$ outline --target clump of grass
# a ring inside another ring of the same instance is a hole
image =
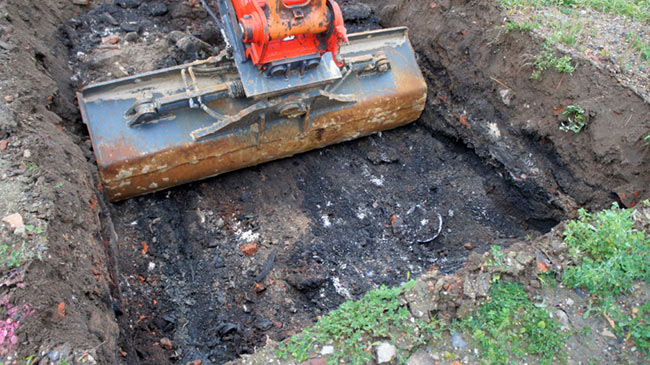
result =
[[[504,26],[507,32],[513,31],[528,32],[540,26],[540,24],[536,22],[531,23],[529,22],[518,23],[512,22],[506,22]]]
[[[581,208],[578,219],[567,224],[564,234],[565,241],[570,248],[570,253],[576,265],[567,267],[562,277],[564,284],[570,287],[582,287],[587,289],[593,298],[590,306],[614,323],[614,332],[626,340],[633,339],[642,352],[650,353],[650,303],[647,302],[637,309],[637,313],[623,310],[617,303],[617,295],[623,293],[632,291],[634,282],[640,280],[650,282],[650,237],[646,237],[645,232],[636,230],[631,210],[620,209],[616,203],[611,208],[592,215]]]
[[[584,23],[577,21],[570,22],[553,22],[551,25],[554,31],[551,37],[552,41],[563,43],[570,46],[575,46],[582,31]]]
[[[557,7],[561,9],[575,9],[588,7],[597,11],[611,13],[625,16],[648,23],[650,24],[650,3],[646,0],[499,0],[502,7],[509,9],[519,6],[538,8],[541,7]]]
[[[637,34],[633,32],[629,32],[626,38],[627,42],[629,43],[631,47],[640,53],[640,58],[650,64],[650,43],[643,41]]]
[[[461,327],[470,331],[472,335],[472,340],[478,347],[481,352],[481,357],[491,364],[506,364],[522,362],[529,353],[541,357],[540,363],[551,364],[555,360],[562,360],[564,356],[564,345],[568,334],[562,334],[560,326],[549,314],[545,309],[539,308],[532,303],[525,292],[522,284],[504,281],[497,281],[490,290],[489,295],[490,299],[460,323]]]
[[[566,132],[570,131],[577,134],[585,127],[586,123],[584,116],[585,111],[578,106],[570,105],[566,109],[566,110],[561,114],[567,118],[567,121],[562,123],[559,129]]]
[[[402,339],[417,345],[425,343],[427,338],[440,337],[441,331],[439,322],[435,320],[429,323],[422,321],[412,321],[407,306],[399,304],[399,298],[402,293],[413,287],[415,281],[411,281],[400,287],[390,288],[383,286],[378,289],[368,292],[361,300],[344,302],[338,309],[323,317],[312,327],[306,329],[300,334],[294,336],[285,344],[281,344],[276,352],[277,357],[285,359],[290,356],[301,362],[307,360],[310,353],[315,350],[317,345],[332,343],[335,348],[334,354],[329,356],[327,360],[328,364],[335,364],[343,360],[350,364],[365,364],[370,362],[372,358],[372,346],[377,339],[387,339],[392,342]]]

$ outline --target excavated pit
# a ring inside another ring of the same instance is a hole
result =
[[[357,298],[382,284],[395,285],[435,267],[449,273],[461,267],[469,250],[484,250],[496,241],[506,246],[518,238],[548,231],[560,217],[548,218],[545,205],[529,204],[530,197],[503,178],[503,171],[488,164],[462,143],[434,131],[426,120],[434,117],[429,109],[422,118],[409,126],[150,195],[115,204],[104,203],[103,225],[110,227],[105,238],[112,241],[115,270],[120,279],[114,295],[121,299],[117,312],[121,330],[120,345],[126,363],[183,363],[200,359],[205,363],[223,363],[264,344],[267,337],[277,341],[286,338],[349,299]],[[148,17],[146,9],[104,5],[88,14],[65,24],[61,32],[69,39],[77,39],[73,54],[97,55],[98,31],[109,13],[116,23],[127,24],[134,19],[147,28],[138,31],[160,33],[164,42],[168,31],[195,27],[201,39],[202,22],[209,21],[202,12],[189,8],[190,14]],[[351,30],[378,28],[378,20],[368,12],[367,6],[343,4]],[[83,57],[74,57],[83,74],[100,79],[111,76],[98,65],[116,65]],[[154,60],[155,66],[167,66],[203,56],[189,47]],[[110,56],[123,63],[134,62],[136,56]],[[258,250],[249,257],[242,252],[252,243]],[[435,72],[424,61],[424,72]],[[204,39],[218,46],[218,39]],[[104,43],[98,47],[114,52]]]
[[[525,237],[547,232],[570,212],[575,203],[549,197],[577,196],[579,204],[596,204],[615,195],[588,184],[595,194],[574,194],[565,187],[586,183],[564,165],[555,170],[555,185],[517,175],[516,162],[525,163],[527,147],[492,149],[490,143],[465,131],[463,121],[473,123],[471,110],[488,110],[490,121],[503,128],[510,118],[499,110],[483,84],[462,83],[458,89],[457,67],[451,70],[445,45],[419,43],[427,31],[417,30],[414,45],[430,89],[428,106],[420,120],[401,128],[115,204],[100,200],[100,217],[113,279],[113,306],[120,328],[118,361],[127,364],[167,364],[202,360],[202,364],[223,363],[264,344],[267,338],[279,341],[297,332],[348,299],[355,299],[381,284],[394,285],[437,266],[445,273],[462,267],[470,250],[486,251],[493,244],[506,246]],[[67,90],[92,82],[205,57],[217,51],[184,36],[191,34],[218,49],[222,44],[218,33],[204,11],[181,2],[149,1],[116,1],[70,19],[59,28],[59,39],[70,48],[70,62],[76,71]],[[389,8],[342,2],[351,32],[392,24],[405,10],[398,6]],[[72,93],[60,93],[53,108],[64,118],[64,127],[84,149],[97,186],[98,180],[87,134],[78,116],[71,113]],[[532,154],[545,156],[545,162],[561,160],[544,142]],[[531,133],[525,141],[544,139]]]

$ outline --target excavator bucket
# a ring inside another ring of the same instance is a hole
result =
[[[416,120],[425,107],[427,87],[416,61],[405,27],[348,34],[348,42],[342,45],[339,54],[346,66],[339,68],[329,53],[324,54],[317,69],[301,74],[277,78],[245,76],[230,57],[224,54],[205,60],[85,87],[77,95],[83,120],[88,126],[105,193],[112,202],[236,170],[400,126]]]

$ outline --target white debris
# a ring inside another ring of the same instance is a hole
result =
[[[349,300],[353,299],[348,289],[342,286],[338,277],[333,277],[332,281],[335,289],[336,293]]]
[[[327,215],[322,215],[321,218],[324,227],[327,228],[331,226],[331,221],[330,223],[329,216]]]
[[[394,357],[396,353],[396,349],[394,345],[385,342],[380,344],[376,347],[376,355],[378,364],[386,364],[390,362]]]

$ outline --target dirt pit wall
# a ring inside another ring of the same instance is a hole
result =
[[[2,272],[10,279],[2,288],[9,300],[5,310],[22,307],[16,345],[3,356],[36,356],[44,362],[89,356],[99,363],[182,363],[196,360],[220,362],[251,352],[270,338],[281,341],[348,299],[357,298],[380,284],[393,285],[436,266],[446,273],[464,266],[467,252],[485,250],[496,242],[503,246],[546,231],[581,206],[600,208],[617,199],[630,206],[648,196],[648,156],[639,137],[648,130],[648,105],[592,64],[581,60],[572,76],[545,72],[541,82],[530,81],[529,55],[535,55],[537,41],[528,35],[500,31],[501,11],[483,2],[367,2],[341,2],[351,30],[407,24],[430,90],[428,106],[422,118],[411,126],[118,204],[104,203],[99,193],[88,136],[74,106],[73,90],[83,84],[173,65],[214,53],[222,43],[206,13],[192,2],[120,1],[76,7],[73,1],[29,2],[7,1],[0,4],[0,56],[8,71],[2,75],[2,152],[2,216],[18,213],[34,232],[21,232],[5,223],[2,239],[20,247],[24,241],[35,253],[21,269]],[[589,126],[577,136],[559,131],[559,109],[576,102],[589,111]],[[417,228],[408,212],[413,206],[421,218],[444,221],[443,233],[430,245],[418,244],[418,237],[429,232]],[[247,250],[254,242],[257,252],[248,257]]]
[[[57,29],[65,20],[84,10],[72,1],[3,1],[0,5],[0,123],[0,217],[14,217],[3,221],[0,237],[3,247],[12,247],[3,251],[1,272],[3,281],[0,289],[2,300],[3,340],[0,344],[0,356],[4,363],[23,363],[25,358],[30,356],[43,364],[64,359],[85,359],[90,363],[116,363],[118,329],[114,315],[114,298],[111,292],[112,274],[107,268],[107,257],[101,240],[99,218],[100,210],[93,180],[81,145],[83,140],[76,133],[80,128],[76,123],[77,109],[73,103],[70,81],[73,73],[68,64],[68,50],[57,37]]]
[[[603,208],[613,201],[620,201],[629,208],[650,196],[649,151],[643,139],[650,127],[650,106],[632,90],[620,84],[605,66],[572,54],[576,70],[570,74],[546,70],[539,80],[533,80],[534,58],[541,53],[543,40],[525,32],[506,32],[503,27],[507,18],[496,2],[443,0],[435,2],[400,1],[389,4],[377,1],[370,1],[382,26],[409,25],[412,41],[420,57],[420,64],[429,82],[429,106],[421,120],[432,131],[461,140],[489,163],[493,163],[518,190],[540,203],[551,202],[556,209],[547,210],[547,217],[538,217],[531,211],[530,218],[544,219],[561,214],[573,215],[576,207]],[[581,106],[585,111],[588,126],[578,134],[559,130],[561,122],[567,120],[562,114],[570,104]]]

